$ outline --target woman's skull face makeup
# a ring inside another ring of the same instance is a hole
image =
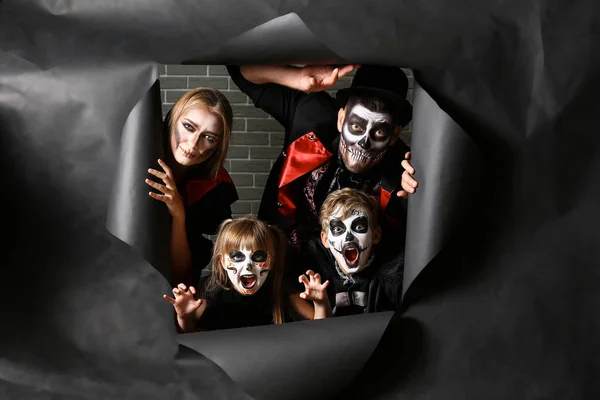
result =
[[[394,129],[391,115],[384,113],[374,112],[359,104],[357,104],[349,110],[344,119],[341,135],[340,144],[340,151],[342,159],[347,169],[354,173],[362,173],[374,166],[382,159],[393,137]]]
[[[233,250],[224,256],[224,267],[232,284],[236,291],[243,295],[251,295],[257,292],[266,280],[270,269],[268,252],[263,250],[251,250],[244,248],[238,250]]]
[[[369,259],[372,251],[372,238],[373,232],[370,226],[369,221],[370,217],[368,211],[363,209],[352,209],[349,216],[345,219],[341,219],[341,213],[338,211],[329,218],[329,227],[327,233],[327,239],[329,244],[329,248],[342,271],[346,274],[350,274],[358,272],[366,263]]]

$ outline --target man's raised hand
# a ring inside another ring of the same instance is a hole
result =
[[[411,153],[407,152],[405,155],[405,160],[402,161],[401,165],[405,170],[402,175],[402,180],[401,182],[402,190],[398,191],[397,196],[407,199],[409,194],[414,194],[418,186],[418,182],[414,178],[415,171],[414,167],[410,164]]]
[[[338,66],[321,66],[317,65],[313,66],[306,66],[300,69],[299,88],[305,92],[317,92],[329,89],[333,87],[337,81],[359,67],[359,65],[350,64],[352,65]]]

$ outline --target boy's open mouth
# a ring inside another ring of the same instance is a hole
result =
[[[255,275],[253,274],[251,275],[243,275],[240,277],[243,288],[248,290],[253,288],[256,284],[257,280]]]
[[[349,242],[343,246],[342,253],[348,266],[353,268],[358,262],[360,254],[360,250],[359,245],[353,242]]]

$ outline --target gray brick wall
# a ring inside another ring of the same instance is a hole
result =
[[[160,70],[160,77],[163,117],[184,93],[195,87],[212,87],[220,90],[228,99],[233,107],[234,119],[232,138],[225,166],[236,184],[240,199],[233,207],[234,216],[249,215],[256,215],[268,173],[273,162],[282,149],[283,141],[283,128],[277,121],[261,110],[254,107],[248,97],[239,90],[229,77],[225,67],[220,65],[161,65]],[[338,81],[334,89],[328,92],[334,95],[336,91],[351,84],[352,75]],[[412,100],[413,76],[411,70],[405,70],[409,78],[409,88],[408,99]],[[403,130],[401,136],[402,140],[410,145],[410,125]]]

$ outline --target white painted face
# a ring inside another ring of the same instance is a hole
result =
[[[359,104],[357,104],[349,110],[344,119],[340,144],[340,153],[347,169],[354,173],[361,173],[376,165],[383,157],[393,137],[394,129],[392,118],[389,114],[385,113],[374,112]]]
[[[370,256],[372,249],[372,240],[373,232],[369,224],[369,214],[367,210],[363,209],[352,209],[349,216],[345,219],[341,219],[341,214],[338,209],[333,215],[329,217],[329,227],[327,231],[327,239],[329,244],[329,248],[342,271],[346,274],[351,274],[357,272],[364,267]]]
[[[267,279],[270,268],[270,261],[267,251],[261,250],[252,250],[244,248],[239,250],[233,250],[224,256],[224,262],[223,267],[226,269],[229,279],[236,291],[243,295],[252,295],[257,292]]]

